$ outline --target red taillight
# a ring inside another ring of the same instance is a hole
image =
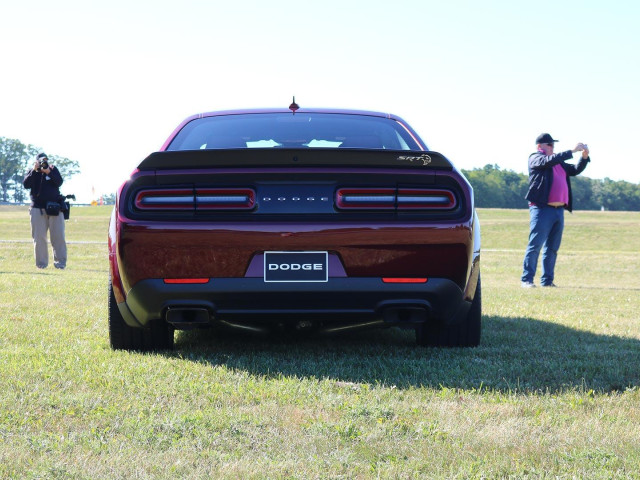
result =
[[[164,281],[165,284],[204,284],[209,282],[209,278],[165,278]]]
[[[255,190],[248,188],[207,188],[187,189],[177,188],[173,189],[149,189],[141,190],[136,194],[134,205],[137,210],[153,210],[157,211],[166,210],[188,210],[192,211],[209,210],[252,210],[255,206]]]
[[[421,188],[339,188],[336,193],[336,208],[343,210],[359,209],[388,210],[452,210],[456,208],[457,202],[454,192],[443,189]]]
[[[425,283],[429,280],[426,278],[395,278],[385,277],[381,279],[385,283],[395,283],[410,284]]]

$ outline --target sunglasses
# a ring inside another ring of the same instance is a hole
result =
[[[547,143],[546,145],[550,147],[554,147],[554,143]]]

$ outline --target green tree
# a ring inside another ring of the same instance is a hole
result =
[[[596,200],[594,193],[594,185],[595,181],[589,178],[580,175],[571,178],[571,182],[573,202],[574,209],[585,210],[596,210],[601,209]]]
[[[625,181],[614,181],[606,177],[604,180],[594,182],[594,195],[598,204],[608,210],[640,211],[640,185],[633,184]]]
[[[498,165],[492,165],[488,164],[485,167],[463,172],[473,187],[477,206],[489,208],[522,208],[526,206],[525,198],[528,183],[526,175],[519,174],[515,172],[506,170],[501,170]]]
[[[29,156],[28,147],[18,140],[0,137],[0,183],[2,202],[8,202],[10,187],[15,180]]]
[[[106,194],[102,196],[104,204],[107,205],[115,205],[116,195],[115,193],[109,193],[111,194]]]

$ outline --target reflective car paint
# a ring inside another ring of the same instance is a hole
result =
[[[417,307],[439,317],[437,321],[446,323],[459,302],[472,303],[479,288],[480,228],[474,205],[472,189],[466,179],[446,162],[431,162],[431,157],[441,158],[436,152],[430,152],[416,133],[398,117],[381,113],[337,110],[308,110],[306,111],[381,116],[401,123],[426,153],[399,154],[394,167],[370,166],[310,166],[303,169],[278,165],[269,166],[215,167],[204,161],[202,168],[182,168],[179,158],[193,158],[188,162],[198,165],[205,152],[172,152],[167,164],[161,159],[143,162],[119,189],[109,228],[109,262],[113,294],[127,324],[144,327],[151,320],[165,316],[169,320],[171,309],[192,304],[213,314],[241,315],[243,299],[233,289],[242,288],[258,302],[267,302],[253,313],[268,315],[279,311],[278,302],[287,302],[286,285],[260,287],[259,265],[264,251],[326,251],[329,256],[329,280],[335,285],[326,287],[336,300],[339,311],[350,312],[349,297],[343,290],[353,288],[364,293],[370,288],[369,299],[353,306],[368,315],[379,315],[397,303],[405,309],[399,318],[414,323],[412,309]],[[394,207],[393,212],[336,213],[339,209],[331,192],[340,190],[340,186],[358,190],[359,186],[382,185],[384,193],[397,191],[401,184],[409,194],[420,191],[419,186],[430,185],[454,192],[443,196],[447,208],[457,207],[449,214],[414,213],[403,214]],[[253,192],[245,217],[213,212],[200,216],[193,212],[183,217],[170,212],[154,214],[155,201],[145,202],[145,195],[164,194],[190,195],[188,185],[201,185],[206,192]],[[300,297],[290,304],[289,313],[324,311],[322,292],[315,285],[304,290],[292,285],[291,291],[310,296],[309,308],[300,303]],[[188,117],[170,136],[159,151],[164,152],[181,129],[191,121],[204,117],[266,112],[292,113],[284,109],[206,113]],[[316,206],[321,195],[330,202],[329,208]],[[255,151],[258,160],[268,152]],[[382,299],[376,307],[375,295]],[[306,189],[315,192],[304,197]],[[271,203],[282,208],[267,207]]]

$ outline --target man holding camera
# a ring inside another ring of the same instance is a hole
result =
[[[529,156],[528,164],[529,176],[529,188],[525,198],[529,201],[530,221],[530,231],[528,245],[526,249],[520,286],[527,288],[536,287],[533,283],[540,251],[542,248],[542,268],[541,287],[557,287],[553,282],[557,252],[560,246],[564,227],[564,210],[572,211],[572,199],[570,177],[580,174],[590,161],[588,146],[579,142],[574,149],[554,154],[554,145],[557,141],[549,133],[543,133],[536,138],[537,151]],[[574,152],[582,152],[581,158],[576,165],[565,163],[566,160],[571,160]]]
[[[23,184],[26,189],[30,189],[31,204],[30,211],[32,236],[34,243],[34,251],[37,268],[47,268],[49,260],[47,241],[47,231],[49,231],[54,255],[54,266],[59,269],[65,269],[67,260],[67,250],[65,238],[65,230],[64,217],[60,210],[60,202],[61,194],[59,188],[63,182],[62,176],[57,168],[49,163],[46,153],[39,153],[36,158],[33,169],[26,174]]]

